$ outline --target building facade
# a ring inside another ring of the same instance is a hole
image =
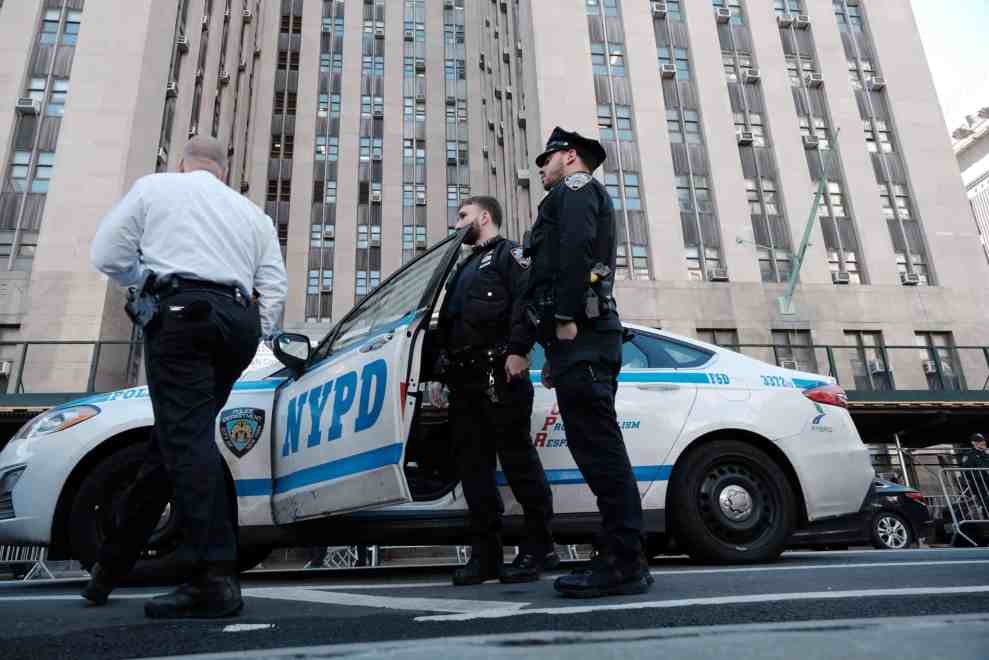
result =
[[[836,375],[844,385],[871,389],[980,386],[989,374],[983,352],[958,348],[988,344],[986,282],[989,266],[976,236],[912,13],[906,0],[156,0],[21,0],[0,4],[0,246],[8,260],[0,278],[0,340],[9,369],[26,360],[24,391],[74,389],[88,377],[110,387],[133,360],[126,346],[104,346],[97,372],[91,372],[91,346],[32,347],[26,359],[19,358],[23,340],[129,340],[119,292],[88,267],[88,244],[103,213],[138,176],[175,167],[185,140],[197,133],[216,135],[230,146],[230,184],[264,208],[278,227],[291,282],[285,325],[319,334],[392,271],[447,235],[460,198],[490,193],[504,202],[507,233],[519,238],[534,219],[542,193],[532,160],[556,124],[602,139],[609,157],[599,174],[614,199],[620,239],[617,294],[624,319],[723,344],[761,345],[741,350],[782,364]],[[809,224],[809,239],[789,310],[779,305]]]
[[[989,260],[989,106],[980,109],[977,113],[966,118],[966,124],[958,128],[952,133],[954,150],[984,251]]]

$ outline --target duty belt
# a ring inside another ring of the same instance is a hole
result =
[[[230,298],[235,302],[245,308],[250,306],[250,299],[238,286],[218,283],[206,280],[176,276],[158,279],[160,284],[154,291],[163,299],[167,297],[184,291],[203,290],[218,293]]]
[[[499,403],[500,399],[496,387],[497,378],[502,377],[500,366],[508,353],[508,344],[499,344],[493,347],[464,349],[450,353],[451,380],[454,384],[458,384],[466,386],[483,387],[485,394],[492,403]]]

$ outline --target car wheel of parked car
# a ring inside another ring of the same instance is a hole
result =
[[[746,563],[774,560],[780,555],[794,526],[796,517],[795,494],[783,470],[764,451],[743,442],[731,440],[720,440],[704,444],[691,451],[676,468],[672,476],[670,501],[673,529],[682,548],[693,558],[700,561],[724,563]]]
[[[875,548],[880,549],[902,549],[914,546],[916,541],[914,534],[909,523],[901,516],[891,512],[882,511],[874,517],[872,527],[872,541]]]
[[[116,509],[126,489],[132,484],[149,446],[146,442],[125,447],[107,456],[97,464],[83,480],[74,498],[69,521],[69,538],[73,557],[78,559],[83,567],[88,569],[96,561],[99,548],[107,532],[114,523]],[[172,583],[189,577],[180,573],[174,554],[180,542],[180,533],[177,520],[170,502],[166,507],[145,549],[141,552],[139,560],[129,577],[133,580]],[[239,567],[241,571],[248,570],[262,561],[272,551],[269,546],[242,546],[239,551]]]

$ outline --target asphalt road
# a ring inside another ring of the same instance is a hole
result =
[[[245,611],[239,618],[219,621],[148,621],[143,616],[142,600],[165,590],[151,586],[119,589],[107,607],[89,607],[76,595],[83,581],[0,583],[0,657],[5,660],[63,658],[142,658],[188,654],[231,654],[222,657],[524,658],[536,654],[542,659],[693,657],[880,658],[989,658],[989,548],[897,551],[790,552],[777,563],[762,566],[718,567],[692,565],[684,558],[666,558],[652,564],[656,582],[653,592],[640,596],[577,601],[556,597],[548,575],[540,583],[453,588],[449,582],[449,568],[253,573],[244,578]]]

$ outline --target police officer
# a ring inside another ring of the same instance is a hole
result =
[[[559,565],[551,536],[552,496],[538,455],[530,440],[530,424],[533,402],[533,387],[529,378],[527,357],[534,342],[521,305],[529,263],[523,256],[521,247],[499,235],[503,212],[496,198],[480,196],[464,199],[458,210],[457,229],[470,228],[463,242],[473,248],[451,276],[439,318],[439,344],[445,348],[446,380],[450,389],[449,416],[457,466],[470,512],[472,532],[472,550],[469,564],[455,571],[452,582],[457,585],[477,584],[498,577],[504,582],[526,582],[538,579],[541,571]],[[505,476],[524,512],[526,537],[512,565],[502,567],[501,516],[504,508],[496,485],[496,459],[500,459]]]
[[[590,568],[558,578],[553,586],[563,595],[585,597],[646,592],[653,582],[643,558],[641,501],[614,408],[622,349],[622,328],[612,294],[616,256],[616,232],[612,202],[604,186],[590,175],[607,157],[599,142],[556,127],[536,161],[546,192],[529,238],[526,254],[532,258],[527,304],[548,356],[543,371],[543,384],[555,388],[571,454],[597,499],[603,527]]]
[[[102,221],[90,249],[93,266],[122,286],[139,288],[160,297],[158,314],[144,327],[147,383],[156,421],[149,449],[135,482],[124,495],[113,528],[108,530],[82,595],[93,603],[104,604],[115,585],[130,572],[171,497],[179,520],[181,542],[174,556],[190,580],[174,591],[146,602],[145,615],[155,618],[234,616],[243,606],[237,574],[237,501],[215,438],[216,419],[225,404],[234,383],[253,358],[262,335],[271,335],[280,322],[288,284],[274,224],[257,206],[224,184],[227,166],[226,146],[212,137],[194,137],[185,148],[178,172],[142,177]]]

